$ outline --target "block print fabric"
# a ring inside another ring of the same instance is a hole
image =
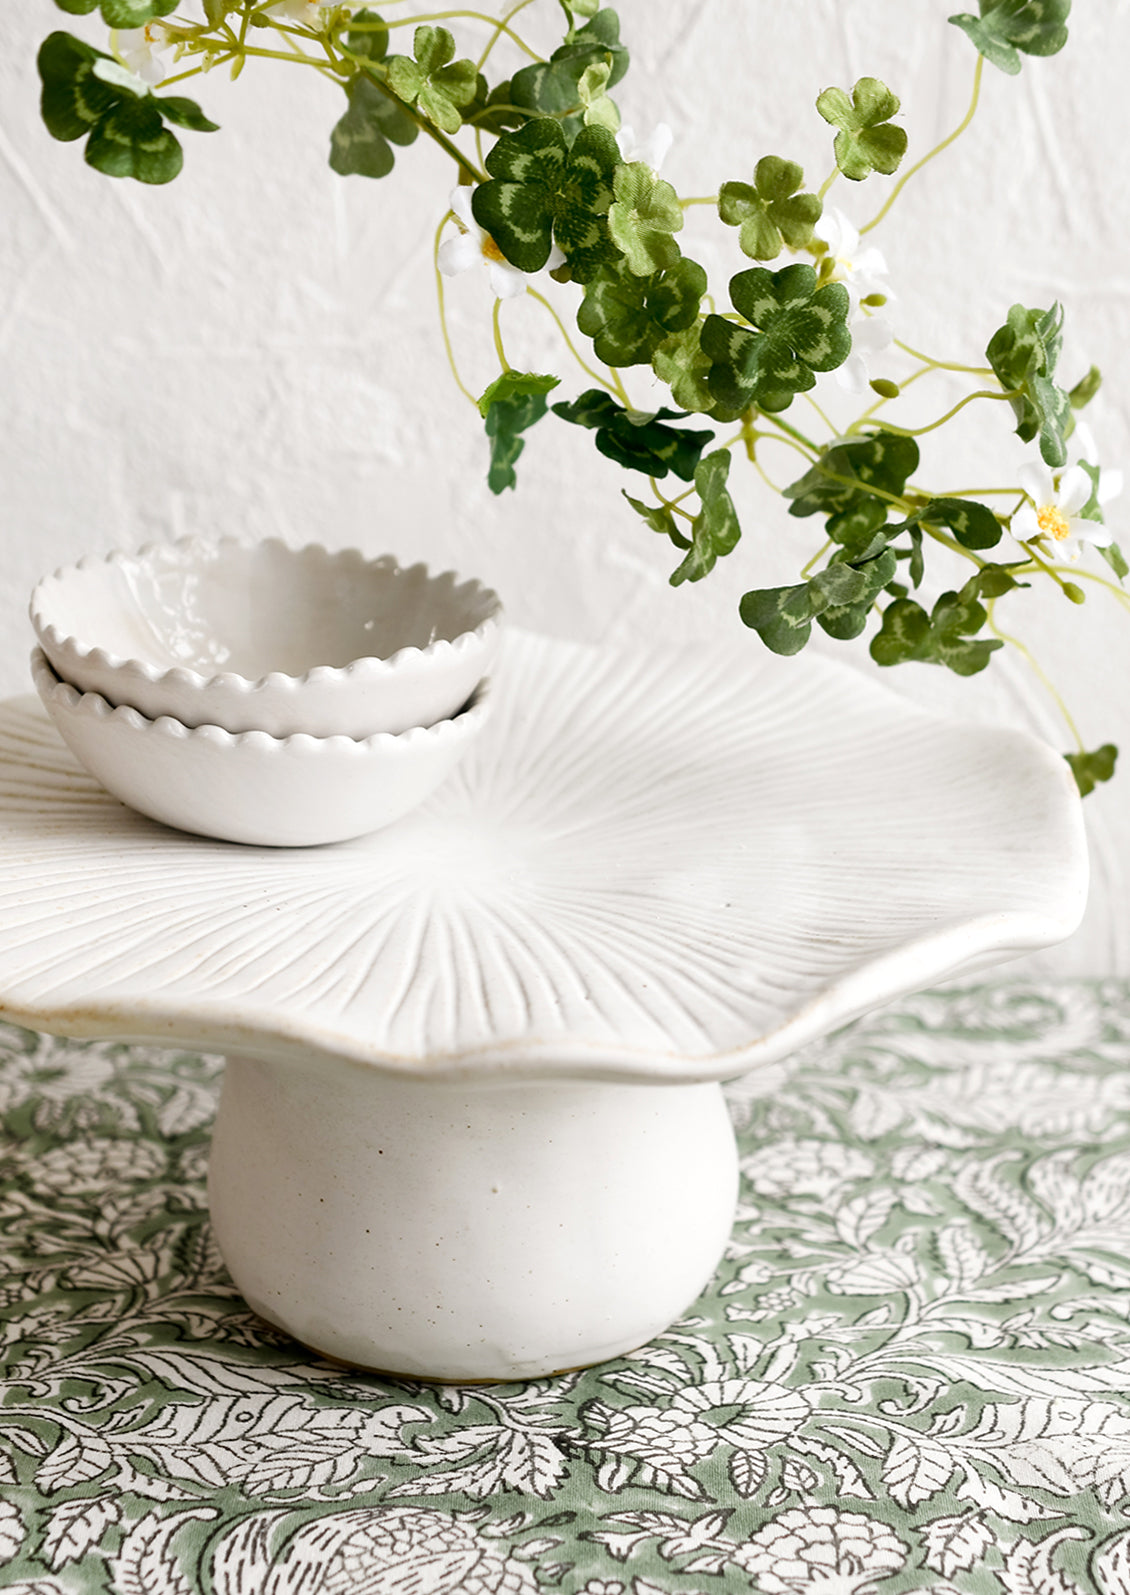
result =
[[[0,1339],[0,1589],[31,1595],[707,1595],[1130,1595],[1130,990],[1115,983],[999,984],[927,994],[880,1013],[729,1091],[742,1149],[743,1197],[728,1256],[705,1295],[673,1330],[631,1356],[581,1373],[522,1385],[438,1388],[358,1374],[318,1360],[252,1316],[235,1291],[211,1242],[203,1188],[220,1065],[216,1059],[0,1030]]]

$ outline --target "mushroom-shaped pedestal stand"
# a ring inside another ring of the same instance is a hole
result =
[[[732,1217],[738,1171],[719,1085],[909,990],[1066,937],[1082,915],[1088,870],[1079,803],[1065,761],[1028,736],[928,716],[852,671],[808,658],[783,662],[757,649],[622,653],[513,633],[497,670],[494,717],[465,760],[422,810],[362,840],[313,849],[250,848],[182,835],[123,808],[77,766],[33,699],[0,704],[0,1015],[35,1029],[226,1052],[230,1062],[215,1133],[210,1189],[217,1239],[237,1284],[258,1312],[322,1353],[368,1368],[449,1381],[526,1378],[597,1361],[646,1342],[689,1306],[719,1259]]]

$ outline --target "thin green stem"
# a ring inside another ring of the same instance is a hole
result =
[[[929,497],[941,497],[958,498],[962,497],[1015,496],[1017,491],[1016,487],[986,487],[974,489],[947,489],[943,492],[931,493]]]
[[[289,64],[308,66],[327,76],[337,76],[329,65],[306,55],[271,50],[260,47],[241,45],[238,52],[232,51],[220,60],[226,60],[229,56],[240,62],[249,57],[270,59]]]
[[[965,131],[975,115],[979,102],[984,62],[984,56],[978,55],[975,71],[973,90],[969,108],[959,125],[945,138],[910,168],[900,179],[877,214],[860,231],[860,236],[865,235],[881,222],[909,180],[929,162],[939,155]]]
[[[822,201],[841,173],[837,164],[832,170],[821,186],[816,196]]]
[[[1048,576],[1061,590],[1065,590],[1065,581],[1060,573],[1064,568],[1047,559],[1031,540],[1019,542],[1036,566]],[[1075,573],[1067,570],[1068,575],[1073,577]]]
[[[1056,565],[1053,569],[1066,575],[1075,581],[1081,580],[1093,582],[1105,590],[1125,608],[1130,610],[1130,595],[1116,583],[1096,573],[1084,569],[1072,568]]]
[[[415,121],[419,129],[430,138],[449,155],[475,185],[487,181],[485,172],[480,170],[443,132],[412,106],[403,101],[395,94],[372,62],[343,49],[343,55],[362,72],[402,111]]]
[[[903,341],[896,339],[893,341],[896,347],[918,360],[927,368],[966,373],[982,377],[989,377],[995,375],[991,367],[978,367],[937,360],[915,349]]]
[[[460,375],[455,358],[446,316],[444,282],[437,263],[439,246],[444,228],[453,214],[449,211],[441,221],[435,233],[433,245],[433,262],[440,326],[447,359],[455,384],[463,394],[477,409],[478,403],[476,396],[467,388]]]
[[[814,454],[819,455],[820,447],[791,424],[782,420],[778,414],[764,413],[764,419],[804,446]]]
[[[1079,751],[1084,753],[1085,745],[1077,726],[1062,697],[1028,647],[1016,637],[1003,631],[997,624],[995,618],[996,599],[987,601],[986,607],[988,627],[1000,641],[1015,648],[1036,676],[1055,703]]]
[[[811,571],[817,564],[834,545],[832,540],[828,539],[823,545],[802,568],[800,575],[801,579],[806,579]]]
[[[755,442],[763,440],[787,446],[800,454],[809,464],[813,463],[818,457],[817,453],[788,436],[772,432],[757,432],[750,435]]]
[[[966,406],[977,399],[1008,400],[1016,396],[1014,391],[1006,391],[978,390],[962,399],[943,415],[928,425],[918,428],[904,428],[889,422],[884,422],[884,429],[901,436],[914,437],[925,435],[944,425]],[[856,433],[864,417],[848,427],[849,434]]]
[[[718,195],[709,195],[707,196],[697,196],[679,199],[680,206],[685,209],[694,206],[707,205],[716,206],[718,202]]]
[[[527,295],[537,301],[552,317],[567,348],[582,370],[598,384],[614,392],[613,383],[602,375],[585,361],[575,346],[562,319],[550,301],[536,289],[527,286]],[[616,383],[622,393],[622,384]]]
[[[492,325],[494,345],[503,374],[511,369],[510,364],[506,355],[501,334],[500,313],[501,299],[495,298],[492,316]]]
[[[667,499],[658,486],[656,478],[649,476],[649,482],[655,497],[660,505],[666,509],[672,514],[692,523],[695,517],[681,507],[684,500],[694,492],[693,488],[688,489],[673,500]]]
[[[529,57],[536,62],[542,59],[521,37],[508,26],[509,19],[533,0],[521,0],[505,18],[499,19],[470,9],[455,9],[427,14],[421,14],[395,18],[390,25],[394,27],[408,27],[455,19],[477,20],[486,23],[493,31],[493,35],[479,64],[480,68],[500,34],[505,34]]]
[[[966,548],[955,539],[929,522],[919,522],[921,530],[934,541],[956,553],[973,563],[980,569],[984,569],[988,563],[970,550]],[[878,494],[878,489],[869,486],[868,492]]]
[[[803,397],[833,437],[838,430],[826,413],[815,399],[811,393],[805,393]]]
[[[160,86],[163,89],[205,73],[211,69],[213,65],[222,65],[226,60],[231,58],[232,52],[228,51],[214,56],[210,56],[208,65],[199,65],[163,79]]]

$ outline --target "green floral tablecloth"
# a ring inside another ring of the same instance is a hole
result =
[[[0,1442],[0,1588],[32,1595],[456,1595],[675,1595],[870,1595],[916,1590],[987,1595],[1130,1595],[1130,989],[1113,982],[1036,987],[1008,983],[923,995],[873,1017],[732,1090],[744,1175],[742,1204],[727,1261],[689,1317],[636,1355],[578,1374],[517,1386],[438,1388],[359,1375],[319,1361],[258,1321],[237,1296],[211,1244],[203,1176],[220,1066],[214,1059],[0,1030],[0,1315],[4,1346]]]

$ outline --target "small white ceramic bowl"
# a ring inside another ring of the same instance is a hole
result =
[[[59,677],[40,648],[32,654],[32,673],[41,699],[70,751],[109,792],[133,809],[174,828],[224,840],[270,846],[305,846],[347,840],[376,830],[409,813],[440,785],[478,734],[487,718],[489,682],[480,682],[468,706],[453,718],[398,734],[381,733],[364,740],[297,734],[280,740],[260,731],[234,734],[213,725],[190,728],[167,716],[151,721],[129,706],[114,707],[98,694],[82,693]]]
[[[214,725],[235,733],[258,730],[280,738],[297,733],[358,738],[433,724],[455,714],[490,669],[500,635],[501,602],[492,590],[450,572],[432,576],[423,563],[401,568],[390,555],[370,560],[356,550],[330,551],[315,543],[296,550],[275,539],[253,544],[187,539],[86,558],[43,579],[31,594],[30,613],[41,647],[62,680],[154,719],[167,714],[188,727]]]

